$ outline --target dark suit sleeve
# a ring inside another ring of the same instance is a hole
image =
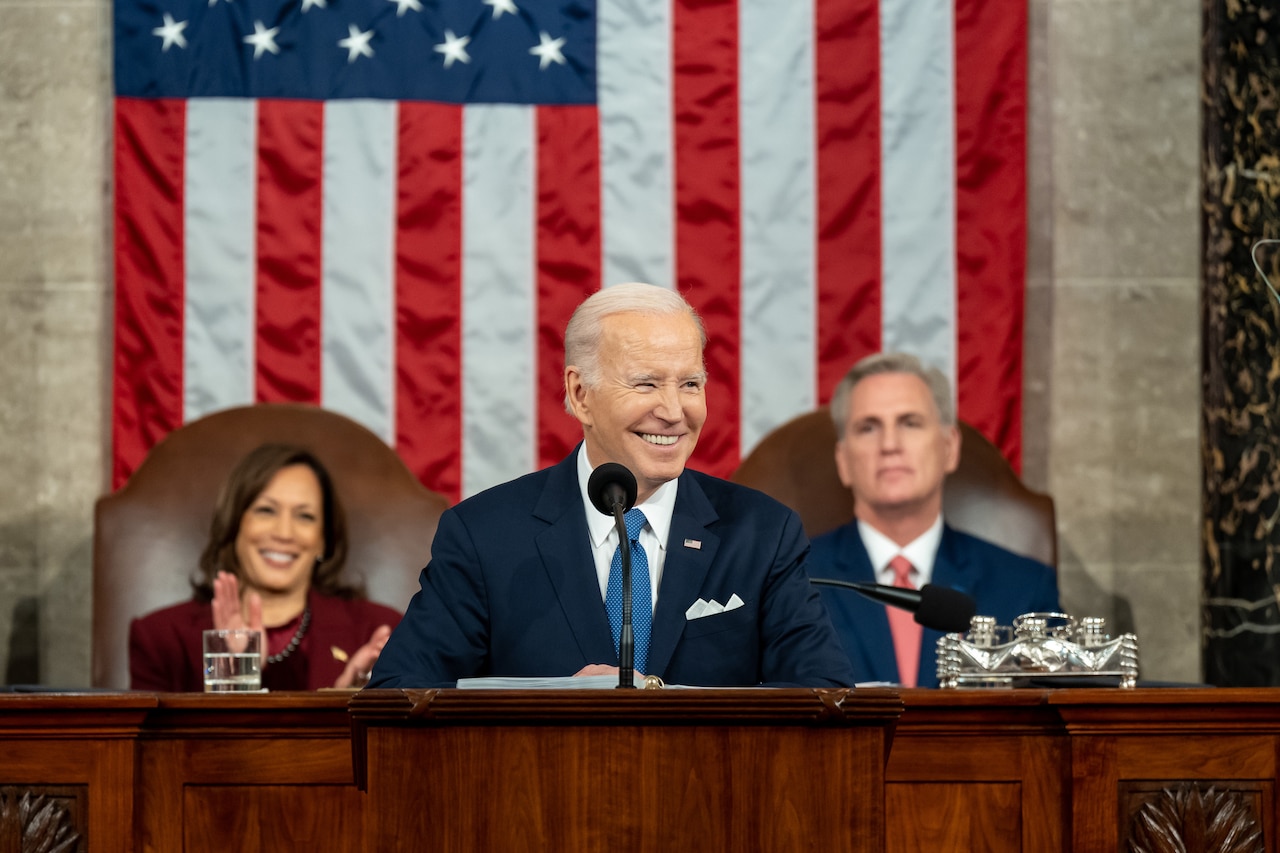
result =
[[[133,620],[130,625],[128,646],[129,650],[130,684],[131,689],[149,691],[170,691],[174,689],[169,680],[165,675],[166,668],[164,658],[159,652],[162,645],[156,641],[152,626],[140,620]]]
[[[481,562],[470,533],[455,511],[449,510],[442,515],[432,546],[431,560],[420,576],[420,591],[416,593],[380,655],[371,676],[369,687],[430,687],[453,686],[458,678],[480,674],[486,665],[489,640],[487,596],[480,567]]]
[[[169,608],[132,621],[129,630],[130,687],[134,690],[164,692],[176,692],[202,690],[202,675],[199,670],[199,665],[186,654],[184,643],[189,642],[182,629],[185,614],[178,608]]]
[[[762,597],[761,671],[763,683],[770,686],[836,687],[854,685],[854,673],[816,588],[810,583],[805,564],[809,548],[798,516],[788,510],[788,517],[766,579]]]

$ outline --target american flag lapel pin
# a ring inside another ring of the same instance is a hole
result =
[[[684,539],[684,547],[696,550],[700,550],[702,546],[702,542],[700,540],[692,539]]]

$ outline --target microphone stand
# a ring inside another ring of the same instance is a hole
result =
[[[926,584],[918,590],[865,582],[811,577],[811,584],[851,589],[876,602],[915,613],[915,621],[925,627],[948,633],[963,633],[969,630],[976,608],[975,600],[966,593],[946,587]]]
[[[920,590],[893,587],[866,582],[810,577],[810,583],[817,585],[823,585],[854,590],[873,600],[892,606],[914,611],[920,606],[921,594]]]
[[[619,534],[619,543],[622,572],[622,615],[619,644],[619,680],[618,689],[634,688],[634,647],[632,605],[632,558],[629,539],[623,516],[623,505],[619,502],[614,502],[613,507],[616,528]]]

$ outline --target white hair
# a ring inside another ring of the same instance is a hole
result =
[[[706,346],[706,333],[701,319],[691,305],[677,291],[648,283],[630,282],[605,287],[591,295],[576,308],[567,325],[565,332],[565,367],[575,366],[585,387],[594,387],[600,380],[599,351],[603,333],[603,320],[610,315],[629,313],[663,316],[687,316],[696,324],[702,347]],[[572,413],[566,388],[565,406]]]
[[[899,373],[913,375],[921,379],[929,389],[943,426],[955,426],[956,416],[949,381],[942,371],[934,367],[925,367],[916,356],[900,352],[877,353],[863,358],[854,365],[836,387],[829,408],[838,435],[843,436],[847,425],[845,421],[848,414],[848,402],[854,387],[865,378],[876,374]]]

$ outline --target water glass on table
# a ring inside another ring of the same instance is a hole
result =
[[[204,692],[260,692],[262,688],[261,681],[261,668],[264,637],[261,631],[244,628],[240,629],[212,629],[203,631]]]

